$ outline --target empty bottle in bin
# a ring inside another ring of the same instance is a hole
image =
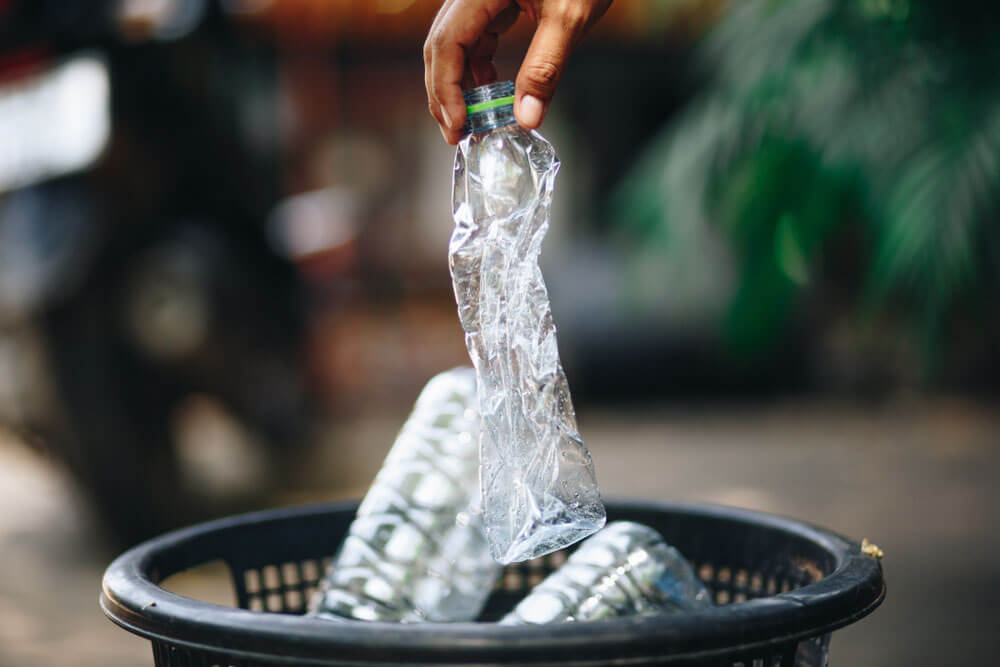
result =
[[[500,623],[506,625],[543,624],[576,621],[590,621],[620,616],[686,612],[712,606],[710,593],[699,579],[690,564],[653,529],[633,522],[616,521],[583,542],[564,564],[533,589]]]
[[[324,618],[406,622],[475,620],[501,569],[491,557],[482,531],[479,504],[476,387],[472,368],[458,368],[437,375],[425,386],[352,523],[347,536],[310,605],[310,614]]]

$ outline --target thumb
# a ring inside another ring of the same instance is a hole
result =
[[[566,28],[557,21],[543,19],[539,23],[517,77],[515,97],[515,116],[520,125],[528,129],[534,129],[540,126],[553,96],[571,51],[575,36],[573,31]]]

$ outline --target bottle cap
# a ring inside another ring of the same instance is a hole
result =
[[[466,120],[463,130],[464,134],[480,132],[516,123],[513,112],[514,96],[514,83],[510,81],[500,81],[463,91],[463,95],[466,105]]]

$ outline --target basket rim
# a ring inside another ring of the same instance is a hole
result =
[[[623,665],[657,656],[706,657],[783,645],[830,632],[870,614],[884,600],[885,588],[880,560],[862,553],[859,543],[805,522],[759,511],[703,503],[636,500],[607,501],[609,510],[670,513],[734,521],[776,530],[814,543],[834,558],[835,569],[819,581],[790,591],[686,614],[611,619],[595,623],[572,623],[543,626],[502,626],[492,623],[407,624],[353,621],[333,623],[322,619],[220,606],[173,593],[153,582],[157,557],[167,552],[185,552],[204,540],[262,523],[280,522],[308,515],[330,515],[356,509],[357,501],[317,503],[267,510],[223,518],[176,530],[142,543],[123,553],[108,566],[103,579],[100,605],[107,616],[122,628],[148,639],[200,651],[289,664],[442,663],[494,662],[499,658],[524,664],[558,659],[560,663],[585,665],[615,656]]]

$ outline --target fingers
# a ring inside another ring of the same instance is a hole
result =
[[[461,128],[465,119],[465,106],[462,94],[463,83],[467,87],[481,77],[488,79],[496,76],[491,60],[496,48],[495,38],[484,37],[495,20],[501,28],[508,17],[504,14],[510,7],[510,0],[451,0],[443,5],[434,22],[424,47],[425,77],[430,113],[438,122],[445,140],[450,144],[456,144],[461,137]]]
[[[553,3],[557,9],[549,11],[544,5],[538,18],[538,25],[517,77],[515,97],[515,116],[522,127],[535,130],[542,123],[572,50],[591,26],[601,17],[611,4],[610,0],[584,0],[575,2]]]
[[[432,24],[423,50],[425,70],[425,87],[428,97],[428,111],[438,124],[444,139],[448,141],[447,127],[440,104],[432,93],[433,87],[431,75],[432,49],[432,38],[437,34],[440,24],[447,14],[450,7],[457,0],[445,0],[442,5]]]
[[[555,21],[543,19],[539,24],[517,76],[515,99],[515,117],[522,126],[529,129],[537,128],[541,123],[553,96],[572,49],[573,35],[561,25]]]

